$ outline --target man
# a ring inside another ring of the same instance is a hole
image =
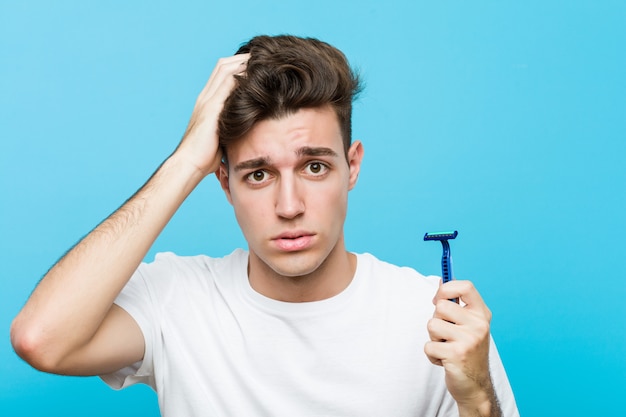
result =
[[[42,371],[74,375],[99,375],[115,389],[138,382],[148,383],[157,391],[163,416],[283,416],[290,415],[343,416],[517,415],[514,399],[489,331],[490,312],[470,282],[456,281],[443,285],[408,268],[401,268],[345,250],[343,230],[349,192],[357,182],[364,146],[351,138],[351,105],[360,85],[342,53],[324,42],[287,36],[272,37],[260,36],[245,44],[235,56],[220,60],[197,101],[187,131],[176,150],[134,196],[82,240],[48,272],[12,325],[11,338],[16,351],[28,362]],[[177,208],[205,176],[216,174],[250,247],[222,258],[158,255],[152,264],[140,263]],[[447,300],[460,297],[462,306]]]

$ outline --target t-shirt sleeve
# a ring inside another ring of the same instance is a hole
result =
[[[145,343],[144,356],[142,360],[112,373],[99,377],[113,389],[121,389],[139,383],[147,384],[156,390],[154,372],[154,362],[155,336],[158,332],[157,326],[160,321],[158,316],[159,312],[155,299],[156,295],[152,287],[152,281],[167,272],[166,262],[159,262],[158,256],[154,263],[142,263],[138,268],[122,291],[115,300],[114,303],[129,313],[141,329]]]

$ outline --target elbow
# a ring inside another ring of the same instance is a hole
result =
[[[60,360],[54,355],[50,345],[45,339],[43,331],[35,326],[29,326],[22,324],[18,315],[11,325],[10,334],[11,343],[16,354],[34,368],[41,371],[49,373],[61,373],[59,367]]]

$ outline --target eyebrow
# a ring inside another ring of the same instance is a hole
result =
[[[337,157],[338,155],[333,149],[326,147],[310,147],[307,146],[300,148],[296,151],[296,155],[300,157],[303,156],[326,156]]]
[[[234,166],[234,170],[235,172],[243,170],[252,169],[257,169],[270,164],[270,160],[269,157],[261,157],[255,158],[250,160],[244,161]]]
[[[305,146],[296,150],[296,156],[300,157],[307,156],[323,156],[338,157],[338,154],[333,149],[326,147],[311,147]],[[268,157],[260,157],[241,162],[233,167],[235,172],[252,169],[258,169],[271,164],[271,159]]]

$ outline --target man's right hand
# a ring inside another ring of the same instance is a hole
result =
[[[176,152],[183,156],[205,176],[214,172],[218,169],[222,156],[219,148],[218,137],[218,119],[226,99],[232,91],[236,83],[235,75],[242,74],[245,69],[249,54],[239,54],[219,60],[206,85],[198,97],[187,129],[179,147]]]

